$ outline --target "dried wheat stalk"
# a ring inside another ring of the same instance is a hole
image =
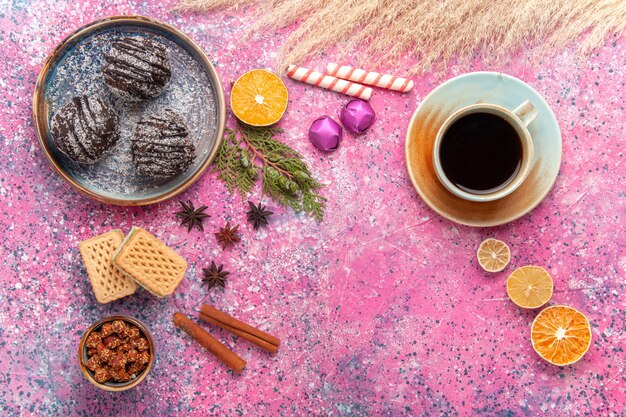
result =
[[[434,69],[442,70],[453,60],[466,61],[478,53],[501,60],[514,53],[531,49],[536,56],[542,56],[563,48],[574,41],[579,41],[579,51],[585,54],[602,45],[610,35],[621,36],[626,28],[626,0],[362,0],[181,0],[178,10],[210,11],[253,5],[254,22],[248,29],[249,35],[262,30],[300,23],[286,39],[278,55],[277,68],[282,73],[290,63],[302,63],[308,58],[323,51],[333,51],[334,59],[341,61],[359,44],[361,61],[350,63],[366,65],[370,68],[393,68],[403,58],[418,59],[409,72],[415,74]]]

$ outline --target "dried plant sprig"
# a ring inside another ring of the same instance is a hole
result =
[[[392,69],[399,72],[395,67],[402,57],[417,59],[417,63],[408,72],[415,74],[433,69],[444,70],[451,60],[468,61],[478,52],[502,62],[513,54],[522,50],[531,50],[538,58],[552,54],[572,42],[580,39],[579,50],[583,55],[602,45],[611,34],[623,35],[626,25],[626,2],[622,0],[500,0],[496,2],[481,0],[367,0],[311,0],[304,2],[297,0],[181,0],[178,7],[182,10],[202,10],[209,11],[231,7],[237,8],[253,4],[254,23],[248,28],[248,33],[260,33],[262,29],[283,27],[298,22],[299,26],[288,36],[279,52],[276,70],[283,73],[290,63],[300,64],[310,57],[330,50],[336,45],[335,61],[348,58],[355,45],[362,45],[358,59],[348,63],[375,69]]]
[[[324,186],[314,178],[307,165],[303,160],[303,156],[293,149],[274,138],[283,131],[275,127],[254,127],[239,123],[235,130],[226,129],[225,138],[219,150],[213,163],[219,173],[219,178],[223,180],[232,194],[236,189],[240,194],[243,201],[252,190],[257,180],[261,179],[263,192],[282,205],[290,207],[296,212],[302,211],[313,216],[320,222],[323,218],[326,199],[317,192]]]

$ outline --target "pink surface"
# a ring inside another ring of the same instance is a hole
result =
[[[100,1],[18,1],[0,7],[0,86],[4,107],[0,120],[2,177],[0,181],[2,249],[0,299],[0,415],[351,415],[501,415],[626,415],[625,339],[626,239],[625,88],[626,41],[611,42],[587,60],[577,62],[572,50],[535,65],[521,56],[496,68],[478,59],[473,65],[455,66],[439,80],[431,76],[415,78],[416,87],[410,95],[376,92],[371,102],[377,113],[377,123],[363,136],[347,135],[335,154],[320,154],[305,138],[311,121],[325,114],[334,115],[349,98],[286,80],[291,96],[281,139],[303,153],[325,188],[329,200],[325,222],[321,224],[264,200],[275,214],[268,229],[255,232],[245,220],[246,203],[230,195],[214,174],[208,174],[179,198],[210,206],[205,233],[180,228],[172,212],[178,210],[178,198],[145,208],[125,208],[102,205],[75,193],[52,171],[37,144],[29,110],[36,77],[46,56],[71,30],[96,19],[115,14],[142,14],[167,21],[192,36],[211,56],[225,85],[249,68],[270,66],[286,32],[270,32],[255,41],[242,41],[239,36],[250,22],[243,7],[237,14],[172,14],[167,11],[173,3],[153,1],[102,6]],[[551,104],[563,131],[563,164],[554,189],[536,210],[514,223],[489,229],[461,227],[437,216],[420,200],[407,177],[404,161],[404,138],[410,116],[423,97],[443,79],[481,69],[504,71],[533,85]],[[78,253],[77,242],[115,227],[127,232],[134,225],[147,228],[190,261],[187,276],[174,296],[160,301],[142,290],[134,296],[103,306],[96,303]],[[593,343],[584,360],[561,369],[543,362],[533,351],[527,336],[535,312],[518,309],[506,298],[505,278],[516,267],[535,263],[551,271],[556,287],[552,303],[566,303],[586,313],[592,323]],[[116,394],[99,391],[84,379],[77,365],[76,350],[82,331],[97,319],[115,313],[127,313],[147,323],[157,343],[157,361],[148,379],[132,391]],[[283,339],[280,351],[273,357],[219,330],[205,326],[249,362],[245,372],[235,376],[170,323],[176,309],[192,316],[202,302],[207,302]],[[474,253],[481,240],[494,236],[509,243],[514,257],[503,273],[487,274],[478,268]],[[243,242],[234,249],[221,251],[212,234],[227,221],[241,224]],[[231,271],[225,291],[207,289],[200,273],[213,259]],[[309,67],[324,68],[325,59],[308,63]]]

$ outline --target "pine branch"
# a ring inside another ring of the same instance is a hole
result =
[[[213,163],[219,174],[219,178],[225,183],[231,193],[238,191],[243,201],[252,190],[257,180],[261,178],[263,192],[280,204],[291,208],[297,212],[302,211],[314,217],[319,221],[323,220],[326,198],[317,193],[323,186],[312,175],[301,154],[288,146],[275,139],[283,130],[275,127],[255,127],[239,124],[236,130],[226,129],[224,141],[220,147]]]
[[[256,167],[250,164],[249,157],[247,157],[245,149],[241,147],[241,140],[237,138],[236,134],[233,130],[227,129],[225,133],[225,138],[217,153],[214,163],[219,173],[219,178],[225,183],[231,194],[237,189],[242,196],[242,200],[252,190],[258,173]]]

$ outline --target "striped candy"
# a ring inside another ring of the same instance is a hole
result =
[[[365,100],[369,100],[373,90],[366,86],[341,79],[305,68],[294,65],[289,65],[287,76],[292,79],[314,85],[323,88],[334,91]]]
[[[409,92],[413,87],[413,81],[408,79],[397,77],[390,75],[382,74],[375,72],[368,72],[362,69],[349,66],[343,66],[333,63],[329,63],[327,66],[327,72],[331,75],[340,78],[378,87],[403,92]]]

